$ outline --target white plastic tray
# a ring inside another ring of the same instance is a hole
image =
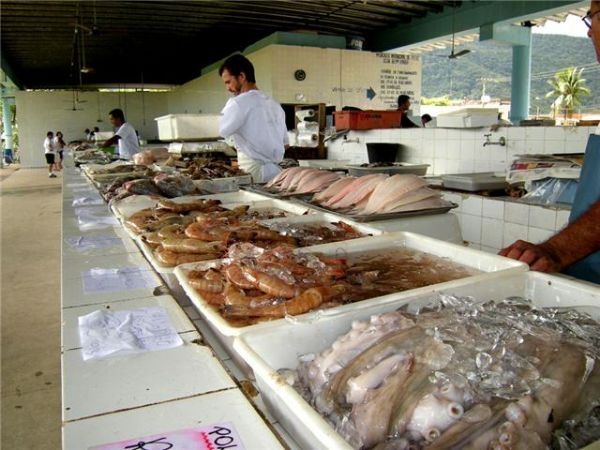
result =
[[[205,301],[188,282],[187,273],[192,270],[203,270],[220,265],[222,260],[179,265],[174,272],[181,285],[194,305],[223,344],[235,358],[236,354],[232,349],[233,338],[241,334],[286,323],[317,323],[324,318],[351,314],[355,311],[372,308],[391,303],[395,303],[421,293],[432,293],[440,290],[495,278],[504,273],[519,272],[527,270],[526,264],[505,258],[411,233],[397,232],[384,235],[297,249],[296,252],[318,252],[334,256],[357,254],[367,251],[380,250],[389,250],[395,248],[408,248],[447,258],[453,261],[483,272],[470,277],[387,295],[329,309],[314,311],[288,319],[280,319],[242,327],[232,327],[222,315]]]
[[[274,210],[279,210],[285,212],[287,217],[302,216],[300,215],[315,213],[315,210],[307,208],[302,205],[279,200],[267,199],[269,200],[253,201],[246,201],[238,203],[223,203],[220,205],[226,209],[232,209],[238,206],[245,205],[249,205],[249,211]],[[172,200],[179,202],[186,202],[194,199],[203,198],[198,196],[190,196],[186,197],[179,197]],[[127,233],[133,240],[137,239],[137,234],[126,226],[125,228]],[[132,214],[130,214],[123,217],[128,217]]]
[[[162,141],[219,138],[219,126],[220,114],[168,114],[154,119],[157,123],[159,139]]]
[[[113,212],[121,221],[133,214],[143,209],[156,206],[159,199],[146,195],[134,195],[112,203],[110,208]],[[200,196],[197,195],[177,197],[171,200],[175,202],[183,203],[198,199],[218,199],[224,204],[229,203],[242,204],[254,201],[268,200],[270,198],[244,191],[236,191],[238,192],[223,193]]]
[[[179,300],[185,297],[185,292],[182,287],[174,272],[175,267],[164,267],[159,264],[154,255],[152,248],[144,241],[141,235],[136,237],[135,241],[137,245],[141,250],[143,254],[150,264],[171,290],[173,295]],[[285,218],[265,220],[261,222],[267,225],[274,222],[295,223],[323,223],[344,221],[353,227],[358,231],[366,235],[379,235],[383,233],[381,230],[367,226],[342,220],[338,216],[326,214],[313,214],[315,215],[293,216]]]
[[[271,413],[304,449],[352,449],[335,431],[293,388],[285,383],[276,371],[282,368],[297,368],[298,356],[323,351],[340,335],[348,331],[353,321],[367,319],[372,315],[394,310],[408,301],[424,303],[437,296],[437,292],[415,293],[392,302],[381,303],[333,317],[328,317],[313,323],[299,322],[292,325],[264,327],[260,330],[249,332],[237,338],[234,343],[234,348],[253,369],[261,396]],[[478,299],[493,299],[500,300],[510,296],[521,296],[529,298],[540,306],[580,306],[593,305],[597,307],[600,303],[600,287],[535,272],[524,272],[489,279],[484,282],[471,279],[459,286],[445,286],[437,291],[454,294],[473,296]]]

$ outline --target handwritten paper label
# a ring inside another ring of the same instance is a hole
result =
[[[111,227],[113,226],[120,225],[118,219],[110,214],[106,208],[100,208],[91,207],[87,208],[77,208],[75,211],[77,218],[80,231],[86,231]]]
[[[65,242],[75,251],[82,252],[98,249],[110,248],[117,246],[123,243],[121,238],[113,236],[95,236],[91,237],[81,236],[74,236],[65,238]]]
[[[118,353],[137,353],[145,351],[168,349],[182,345],[183,341],[171,323],[166,310],[162,307],[149,307],[130,310],[117,311],[99,310],[78,318],[80,340],[82,345],[82,355],[84,360],[99,358]]]
[[[244,450],[244,447],[232,423],[221,423],[208,426],[171,432],[123,441],[116,443],[90,447],[89,450]]]
[[[107,269],[95,268],[82,272],[82,276],[83,290],[85,294],[93,294],[105,292],[115,292],[127,290],[135,290],[139,289],[152,288],[156,286],[156,282],[150,271],[141,267],[128,267],[119,269]]]
[[[74,198],[72,202],[72,206],[77,207],[75,206],[96,205],[100,205],[104,204],[104,200],[95,192],[85,193]]]

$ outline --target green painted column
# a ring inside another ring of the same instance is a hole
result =
[[[528,35],[528,41],[526,45],[515,45],[512,49],[512,63],[511,86],[511,100],[510,121],[517,124],[522,120],[527,119],[529,114],[530,98],[531,70],[531,28],[522,28],[522,30],[526,30]]]

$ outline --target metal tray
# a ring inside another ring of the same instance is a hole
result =
[[[405,211],[393,213],[364,215],[361,215],[342,213],[338,211],[329,209],[321,206],[308,200],[305,198],[295,198],[294,201],[319,211],[337,215],[345,219],[361,223],[387,220],[400,219],[408,217],[441,214],[446,213],[452,209],[458,207],[458,205],[451,202],[451,206],[410,211]]]
[[[275,199],[286,199],[298,197],[312,196],[314,194],[310,194],[302,193],[303,194],[295,193],[278,193],[270,191],[262,185],[252,184],[254,185],[240,185],[239,189],[269,197]]]
[[[380,173],[391,175],[402,174],[413,174],[419,176],[425,176],[430,165],[428,164],[395,163],[391,166],[371,167],[363,167],[359,165],[347,165],[346,168],[348,171],[350,176],[361,176]]]
[[[486,172],[484,173],[460,174],[453,174],[441,175],[442,183],[444,188],[448,188],[473,192],[485,190],[503,190],[506,186],[506,181],[504,177],[496,177],[493,172]]]

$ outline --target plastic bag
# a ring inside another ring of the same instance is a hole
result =
[[[546,205],[555,204],[572,204],[578,187],[578,181],[573,179],[549,178],[530,182],[526,184],[527,194],[521,198],[526,202]]]

